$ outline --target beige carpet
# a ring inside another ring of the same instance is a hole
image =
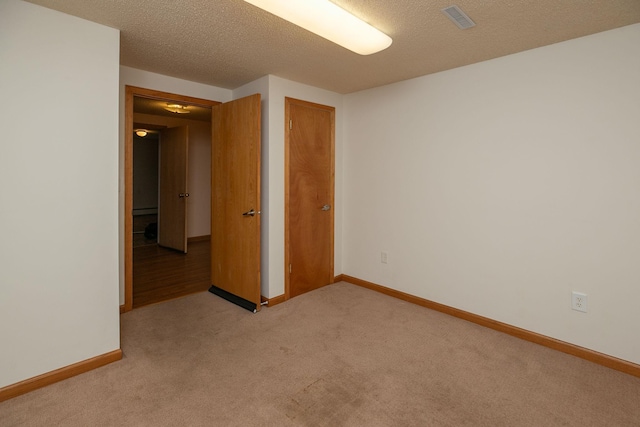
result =
[[[121,316],[124,360],[0,404],[0,426],[349,426],[640,426],[640,379],[491,330],[346,283],[332,285],[253,314],[205,292],[165,303],[140,308]]]

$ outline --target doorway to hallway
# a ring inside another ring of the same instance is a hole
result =
[[[206,289],[210,282],[210,212],[210,162],[203,166],[199,163],[191,164],[192,179],[199,188],[192,191],[187,203],[194,204],[204,204],[204,209],[198,205],[193,211],[198,215],[207,217],[201,219],[200,223],[206,224],[206,232],[193,232],[184,239],[189,245],[189,254],[163,248],[153,241],[153,236],[145,236],[145,241],[148,245],[134,247],[134,231],[141,231],[134,228],[134,212],[140,213],[134,207],[134,130],[142,123],[168,128],[188,124],[192,138],[191,149],[195,149],[194,139],[206,139],[206,153],[196,152],[192,157],[196,160],[210,158],[211,137],[211,107],[219,102],[128,86],[125,92],[125,159],[124,264],[125,270],[124,303],[120,311],[128,311],[135,307],[174,298],[191,293]],[[201,118],[193,117],[197,114],[189,114],[189,120],[183,117],[188,115],[164,111],[176,103],[198,112]],[[163,219],[159,218],[156,224],[161,223]],[[144,214],[154,214],[145,210]]]

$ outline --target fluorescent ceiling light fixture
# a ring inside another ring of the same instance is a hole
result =
[[[392,39],[384,33],[351,14],[328,0],[244,0],[249,3],[275,15],[361,55],[369,55],[385,49],[391,45]]]

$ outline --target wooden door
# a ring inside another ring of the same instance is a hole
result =
[[[287,98],[285,102],[286,130],[286,141],[285,157],[287,173],[285,183],[286,210],[285,219],[287,277],[286,284],[286,297],[293,297],[334,282],[334,266],[334,148],[335,108]]]
[[[212,286],[210,291],[252,311],[260,310],[260,128],[260,94],[251,96],[212,107],[212,201],[211,248]]]
[[[159,185],[158,244],[165,247],[175,249],[187,254],[187,205],[188,191],[187,187],[188,159],[188,126],[182,126],[162,130],[160,141]]]

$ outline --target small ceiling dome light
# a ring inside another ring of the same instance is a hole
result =
[[[135,132],[137,136],[141,137],[145,137],[148,133],[145,129],[137,129]]]
[[[191,112],[187,109],[188,107],[183,105],[177,104],[167,104],[167,107],[165,107],[165,110],[175,113],[180,114],[184,114],[189,113]]]

